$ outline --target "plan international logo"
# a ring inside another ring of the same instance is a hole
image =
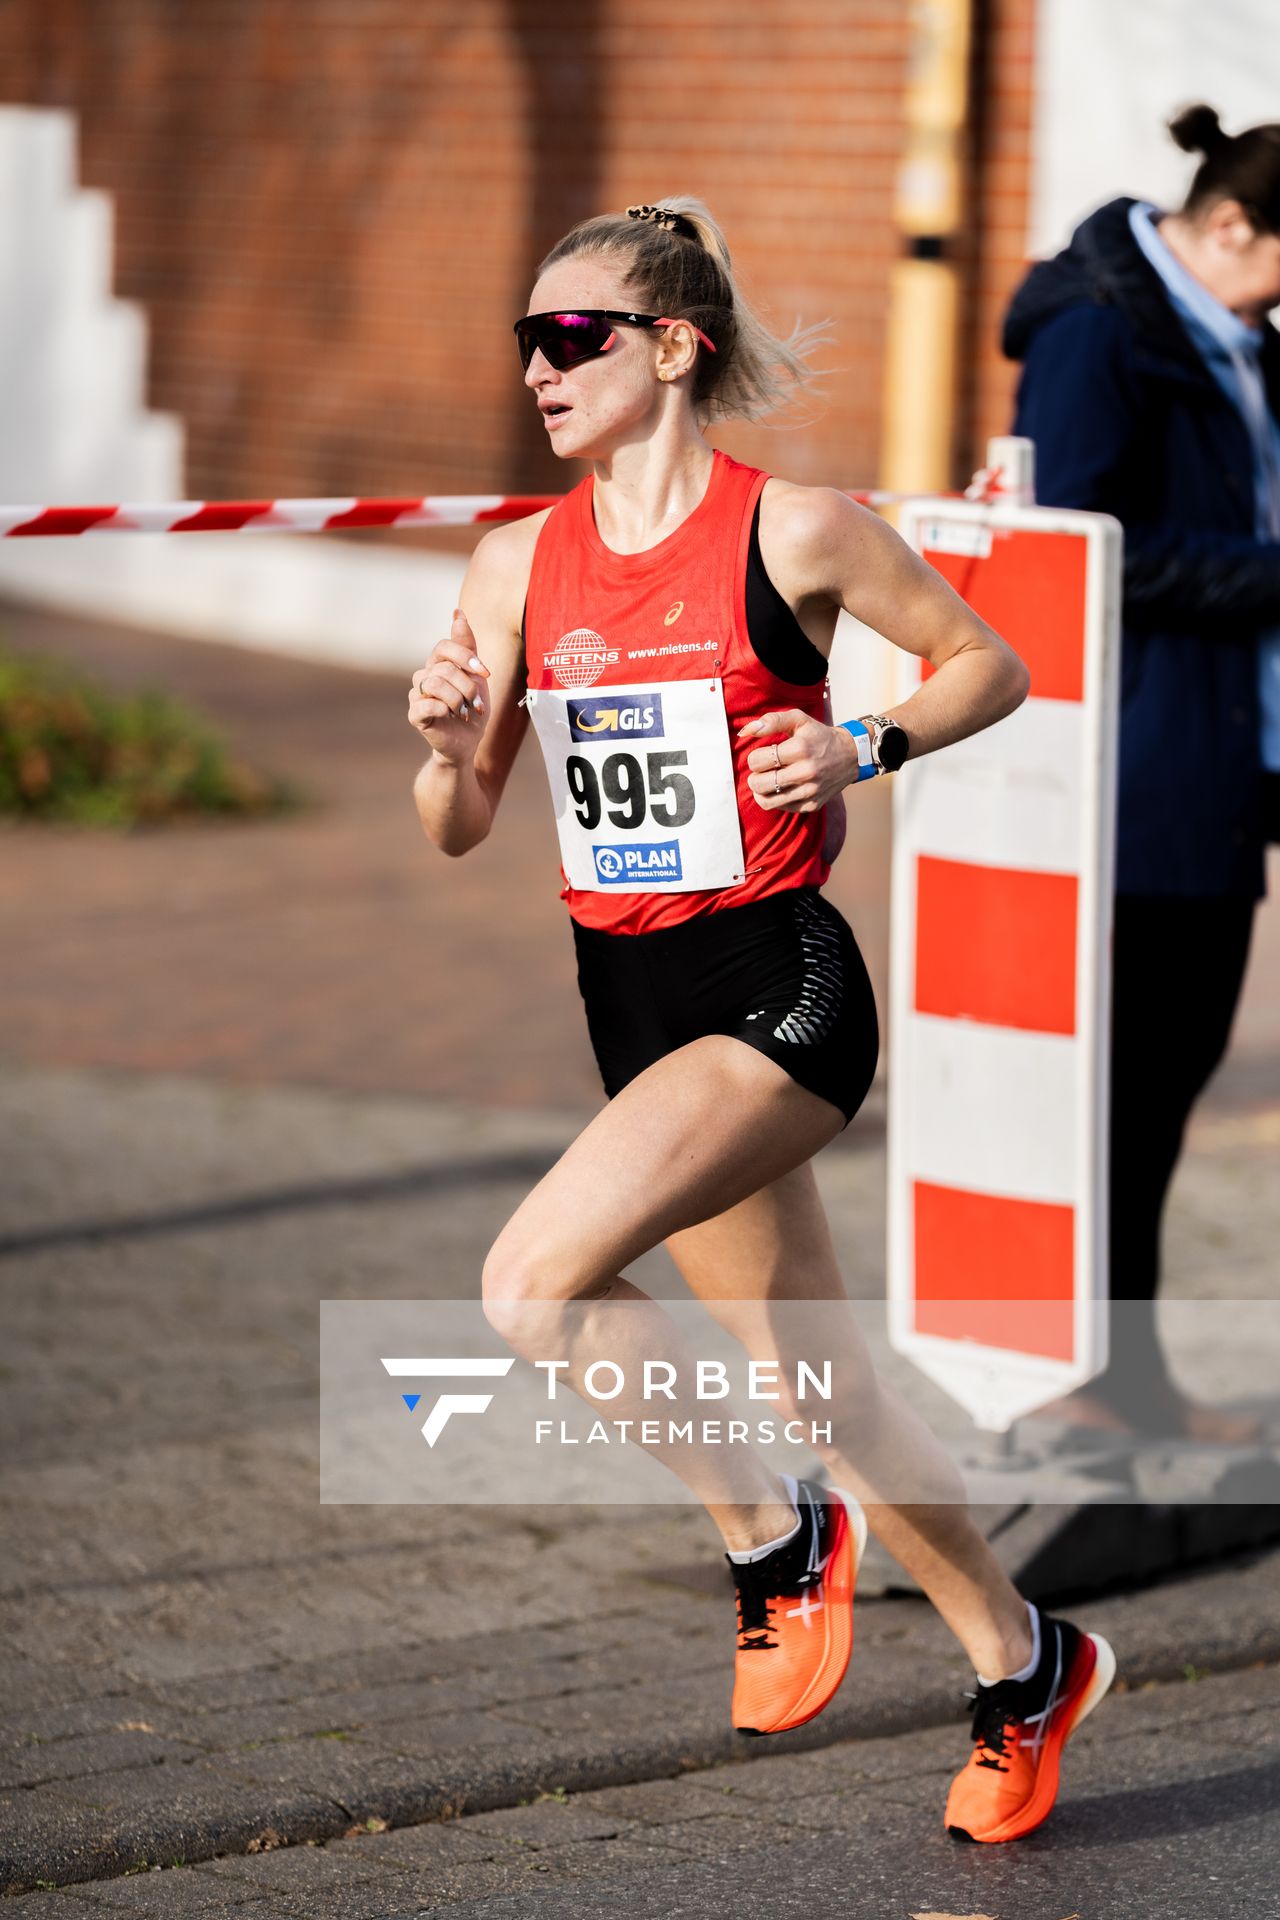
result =
[[[677,883],[682,881],[682,863],[679,841],[673,840],[667,842],[630,844],[618,843],[605,845],[593,844],[592,848],[597,880],[600,886],[638,883]]]

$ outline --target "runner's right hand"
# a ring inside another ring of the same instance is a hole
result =
[[[455,610],[449,639],[439,643],[424,666],[414,673],[409,694],[408,722],[421,733],[439,760],[461,765],[473,758],[488,721],[488,701],[483,689],[490,672],[480,661],[475,639],[464,612]]]

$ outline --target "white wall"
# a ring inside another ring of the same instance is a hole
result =
[[[77,184],[75,117],[64,111],[4,106],[0,116],[0,502],[34,506],[181,499],[185,497],[182,423],[146,408],[147,327],[144,313],[113,295],[113,209],[110,197]],[[465,563],[459,557],[368,548],[311,535],[89,535],[74,538],[0,541],[0,595],[179,634],[364,665],[412,667],[446,632]]]
[[[112,297],[113,211],[109,196],[77,187],[74,121],[67,112],[0,107],[0,290],[0,498],[10,501],[96,499],[112,485],[142,497],[180,486],[183,435],[175,418],[146,410],[147,326],[140,308]]]
[[[1228,132],[1263,121],[1280,121],[1280,4],[1275,0],[1040,0],[1036,57],[1037,102],[1030,251],[1039,255],[1059,249],[1080,217],[1102,201],[1123,194],[1145,197],[1166,208],[1182,202],[1196,159],[1180,153],[1164,130],[1164,122],[1181,106],[1202,100],[1217,108]]]

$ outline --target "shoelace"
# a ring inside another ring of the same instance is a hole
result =
[[[770,1635],[773,1630],[772,1610],[767,1598],[761,1595],[758,1604],[748,1609],[743,1597],[739,1596],[739,1639],[738,1643],[744,1653],[770,1653],[778,1640],[770,1640]]]
[[[776,1600],[783,1595],[770,1593],[764,1580],[750,1566],[734,1569],[739,1612],[739,1644],[742,1651],[766,1651],[775,1649],[779,1642],[767,1638],[773,1630],[772,1614]],[[787,1596],[798,1593],[818,1584],[821,1576],[812,1570],[807,1570],[799,1576],[786,1581],[784,1592]]]
[[[966,1692],[964,1698],[975,1702],[972,1739],[979,1750],[976,1765],[992,1770],[1007,1772],[1007,1740],[1010,1727],[1015,1725],[1020,1717],[1008,1700],[999,1698],[997,1687],[973,1693]]]
[[[738,1566],[731,1563],[737,1594],[739,1613],[739,1646],[742,1651],[773,1651],[779,1643],[768,1637],[773,1630],[772,1614],[778,1593],[770,1593],[767,1582],[778,1577],[777,1572],[764,1575],[763,1566],[752,1565]],[[789,1596],[821,1583],[821,1574],[810,1567],[796,1576],[785,1577],[782,1592]]]
[[[775,1649],[778,1643],[768,1637],[773,1628],[771,1598],[759,1580],[738,1576],[739,1570],[735,1569],[739,1615],[739,1646],[742,1651],[763,1651]],[[740,1574],[749,1575],[750,1568],[742,1568]]]

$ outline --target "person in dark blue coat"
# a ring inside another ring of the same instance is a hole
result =
[[[1280,342],[1266,315],[1280,303],[1280,123],[1228,137],[1211,107],[1195,106],[1169,125],[1179,147],[1203,155],[1182,210],[1168,215],[1145,203],[1117,198],[1085,219],[1062,254],[1033,266],[1014,297],[1003,329],[1005,354],[1023,363],[1014,431],[1036,442],[1036,499],[1042,504],[1109,512],[1124,525],[1125,545],[1113,996],[1110,1216],[1111,1296],[1129,1303],[1113,1316],[1108,1370],[1062,1406],[1075,1420],[1224,1442],[1251,1437],[1257,1425],[1244,1416],[1193,1404],[1172,1381],[1154,1329],[1162,1211],[1192,1105],[1225,1052],[1243,978],[1256,902],[1264,892],[1265,840],[1280,837]]]

